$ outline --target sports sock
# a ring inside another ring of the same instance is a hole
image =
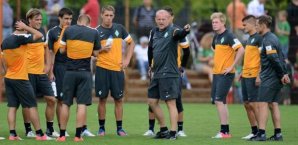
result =
[[[155,119],[149,119],[149,130],[150,130],[154,131],[155,123]]]

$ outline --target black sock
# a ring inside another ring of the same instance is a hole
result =
[[[227,134],[231,131],[229,129],[229,124],[227,124],[226,127],[226,132]]]
[[[10,136],[12,136],[16,137],[17,135],[16,130],[10,130]]]
[[[281,129],[279,128],[275,128],[274,133],[274,135],[276,135],[280,133],[281,133]]]
[[[31,126],[31,124],[29,123],[24,123],[26,134],[31,131],[32,131]]]
[[[87,128],[87,125],[83,125],[82,130],[83,133]]]
[[[82,127],[79,127],[77,128],[76,129],[75,137],[79,137],[80,139],[82,131]]]
[[[161,127],[160,130],[161,132],[168,131],[168,128],[166,127]]]
[[[36,135],[39,136],[44,136],[44,134],[42,130],[40,129],[36,131]]]
[[[178,125],[178,131],[183,131],[183,121],[177,123]]]
[[[263,134],[265,134],[265,130],[261,129],[259,129],[258,134],[259,132],[259,136]]]
[[[117,132],[118,131],[122,129],[122,120],[118,120],[120,121],[116,121],[117,128]]]
[[[66,136],[65,135],[66,130],[60,130],[60,137]]]
[[[172,131],[171,129],[170,134],[170,136],[175,136],[176,135],[176,131]]]
[[[225,125],[221,125],[220,127],[220,131],[221,133],[225,133],[226,131],[226,129]]]
[[[256,135],[258,131],[258,127],[256,126],[251,126],[252,134]]]
[[[99,118],[99,123],[100,129],[105,130],[105,119],[101,120]]]
[[[155,119],[149,119],[149,130],[150,130],[154,131],[155,123]]]
[[[51,133],[54,132],[53,123],[54,122],[47,122],[46,125],[47,123],[47,128]]]

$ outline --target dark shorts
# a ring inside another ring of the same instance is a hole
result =
[[[114,71],[105,69],[100,67],[96,67],[95,82],[95,88],[96,96],[100,98],[101,99],[105,99],[108,97],[109,93],[109,91],[111,91],[111,95],[114,99],[118,100],[122,98],[123,98],[124,92],[124,72],[122,71]]]
[[[150,83],[150,85],[148,89],[148,97],[154,99],[169,100],[173,99],[177,99],[179,95],[179,78],[174,78],[174,77],[172,78],[154,78]]]
[[[21,104],[23,108],[27,108],[36,107],[37,105],[37,104],[34,93],[33,88],[31,84],[28,80],[17,80],[5,78],[4,80],[5,82],[6,92],[7,102],[8,102],[7,106],[10,107],[14,107],[18,108],[20,104]]]
[[[281,87],[272,88],[267,86],[264,86],[260,85],[258,95],[257,102],[269,102],[267,103],[275,102],[279,102],[280,100],[280,93]]]
[[[61,94],[63,89],[63,81],[66,70],[66,66],[63,64],[55,64],[53,69],[54,77],[55,75],[56,91],[57,96],[56,94],[56,96],[58,100],[62,100]]]
[[[226,104],[226,98],[229,91],[231,87],[234,80],[235,73],[230,73],[226,75],[220,74],[214,74],[213,77],[212,85],[211,96],[211,100],[213,104],[215,101],[224,102],[222,103]]]
[[[87,105],[87,106],[92,104],[92,76],[91,72],[87,71],[66,71],[65,74],[63,82],[63,91],[62,95],[63,103],[69,106],[71,106],[73,103],[74,96],[76,99],[77,104],[83,104]]]
[[[258,95],[258,91],[259,87],[255,85],[256,78],[242,78],[241,82],[242,88],[243,101],[246,102],[256,102]]]
[[[29,74],[29,80],[33,88],[35,95],[35,96],[39,95],[44,96],[54,96],[54,92],[50,82],[47,75],[45,74]]]
[[[180,113],[184,111],[183,105],[182,102],[182,79],[180,76],[179,81],[180,81],[179,85],[179,89],[178,98],[176,100],[176,105],[178,113]],[[148,108],[149,112],[153,113],[152,109],[150,107]]]

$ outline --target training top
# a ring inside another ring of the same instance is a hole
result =
[[[58,26],[56,26],[52,28],[48,31],[47,35],[47,39],[46,44],[47,44],[49,49],[53,51],[55,55],[55,59],[54,64],[65,64],[67,59],[67,58],[66,54],[61,54],[59,50],[60,46],[60,41],[62,38],[63,34],[60,32],[62,32],[62,28]]]

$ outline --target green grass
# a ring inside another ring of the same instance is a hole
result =
[[[89,144],[112,145],[161,145],[165,144],[182,145],[197,145],[195,144],[210,145],[215,144],[220,145],[227,144],[231,145],[248,144],[256,144],[260,145],[267,144],[279,144],[292,145],[297,144],[298,138],[298,106],[281,106],[282,120],[282,129],[284,137],[284,142],[250,142],[239,139],[243,136],[248,134],[250,130],[246,114],[242,105],[229,105],[230,115],[230,129],[233,136],[231,139],[220,140],[212,139],[210,137],[215,135],[219,129],[219,123],[215,106],[208,104],[184,104],[185,112],[185,121],[184,129],[188,136],[185,138],[180,137],[177,141],[161,140],[155,140],[149,137],[141,136],[147,129],[148,125],[147,104],[141,104],[127,103],[124,107],[124,127],[129,135],[126,137],[118,137],[115,130],[116,125],[113,113],[113,104],[108,104],[106,124],[106,131],[107,135],[104,137],[97,137],[89,138],[85,137],[85,142],[81,143],[76,143],[72,141],[73,137],[68,137],[68,141],[60,144]],[[17,121],[17,133],[26,140],[20,141],[12,141],[4,140],[0,141],[1,145],[8,144],[12,145],[16,144],[23,145],[31,145],[41,143],[31,139],[24,138],[24,130],[23,123],[20,111],[19,110]],[[94,133],[96,133],[98,129],[97,114],[97,105],[93,104],[88,111],[88,128]],[[2,112],[0,115],[0,136],[4,136],[7,138],[9,132],[7,127],[6,114],[7,108],[5,103],[0,104],[0,109]],[[68,132],[73,136],[75,131],[75,106],[72,106],[71,115],[68,126]],[[42,102],[39,106],[39,108],[43,129],[45,128],[44,113],[43,113],[45,106]],[[267,128],[267,137],[273,134],[271,119],[269,118]],[[52,145],[57,144],[55,141],[42,142],[42,145]],[[55,129],[57,130],[57,124],[55,124]],[[156,125],[156,130],[158,130],[158,125]],[[163,105],[164,111],[166,109]],[[165,113],[167,115],[166,110]]]

